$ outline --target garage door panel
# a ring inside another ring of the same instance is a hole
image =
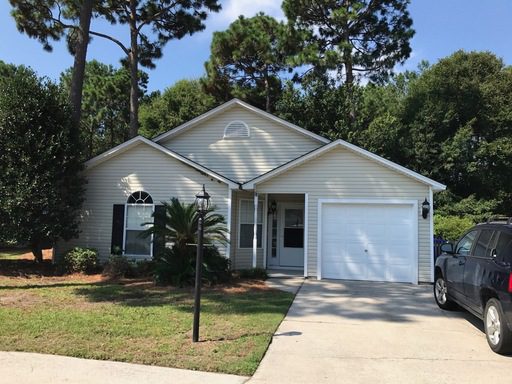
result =
[[[323,204],[322,209],[321,249],[322,277],[329,278],[364,280],[414,282],[416,265],[415,267],[414,242],[418,239],[413,239],[415,216],[412,204],[341,204]]]

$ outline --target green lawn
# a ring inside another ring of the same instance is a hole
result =
[[[293,298],[292,294],[268,289],[261,283],[240,283],[233,286],[204,289],[201,314],[200,343],[191,343],[193,301],[192,289],[183,289],[154,287],[151,283],[115,283],[60,280],[53,278],[23,279],[0,277],[0,350],[25,351],[129,362],[246,375],[253,374],[266,350],[273,333],[284,316]]]
[[[10,249],[0,249],[0,260],[14,260],[19,258],[20,256],[25,254],[30,251],[26,249],[20,248],[14,248]]]

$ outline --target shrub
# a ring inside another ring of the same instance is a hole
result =
[[[268,277],[267,271],[265,269],[261,268],[253,268],[249,269],[238,270],[239,276],[240,278],[259,279],[266,280]]]
[[[104,266],[103,275],[113,278],[125,277],[129,272],[131,268],[130,262],[128,260],[125,256],[116,254],[112,254],[107,262]]]
[[[62,261],[64,270],[69,273],[74,273],[78,272],[83,273],[91,273],[97,271],[99,266],[97,255],[97,251],[95,249],[75,247],[66,253]]]
[[[446,216],[435,214],[434,217],[434,232],[435,236],[441,237],[446,240],[451,241],[455,241],[459,239],[461,235],[475,224],[471,218],[466,217],[450,216]]]
[[[119,278],[123,277],[130,278],[134,278],[151,276],[153,274],[154,262],[150,260],[130,260],[125,256],[117,254],[112,254],[107,262],[104,266],[103,275],[113,278]]]
[[[195,278],[196,247],[192,246],[182,248],[174,247],[168,248],[154,257],[154,274],[155,282],[160,285],[169,284],[181,286],[193,283]],[[229,260],[221,255],[216,247],[205,247],[203,254],[203,269],[202,274],[203,280],[207,281],[209,284],[213,284],[227,281],[231,278]]]

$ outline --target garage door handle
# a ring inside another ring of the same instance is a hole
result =
[[[460,260],[459,263],[459,265],[464,265],[465,264],[465,260]]]
[[[363,251],[367,253],[369,251],[366,249]]]

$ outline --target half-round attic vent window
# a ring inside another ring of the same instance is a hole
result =
[[[248,126],[245,122],[241,121],[232,121],[225,127],[224,134],[224,138],[246,138],[250,137],[250,131]]]

